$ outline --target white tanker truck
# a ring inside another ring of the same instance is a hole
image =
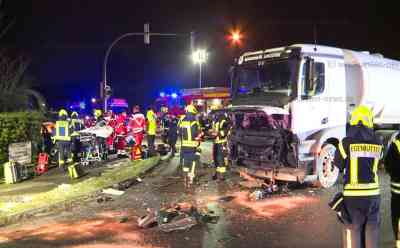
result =
[[[374,54],[318,45],[296,44],[290,46],[245,53],[237,59],[237,64],[231,69],[232,106],[231,110],[233,125],[228,141],[230,162],[241,172],[257,178],[276,180],[305,182],[310,181],[317,182],[324,187],[331,187],[337,180],[339,173],[333,162],[334,155],[338,143],[346,134],[346,124],[353,108],[361,103],[372,108],[375,116],[374,120],[377,130],[387,127],[398,128],[400,121],[400,62],[384,58],[381,54]]]

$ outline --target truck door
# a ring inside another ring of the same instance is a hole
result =
[[[307,58],[300,68],[300,73],[299,92],[297,100],[293,102],[291,107],[292,121],[292,130],[303,140],[309,135],[329,126],[330,116],[330,110],[329,101],[327,100],[326,70],[326,62],[321,58]]]

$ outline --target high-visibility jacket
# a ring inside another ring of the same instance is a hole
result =
[[[222,118],[215,122],[214,128],[216,133],[215,143],[218,144],[226,143],[227,141],[227,136],[229,129],[228,121],[224,118]]]
[[[157,118],[156,115],[153,110],[149,110],[146,115],[146,116],[148,123],[147,134],[150,135],[156,135],[157,124],[156,122]]]
[[[370,196],[379,195],[379,181],[377,173],[378,165],[382,152],[383,147],[381,142],[373,132],[373,130],[365,127],[352,127],[354,133],[350,136],[346,137],[339,143],[335,158],[335,163],[344,174],[344,185],[343,196]]]
[[[129,119],[129,128],[133,134],[137,134],[142,133],[145,131],[146,124],[145,117],[142,113],[133,113]]]
[[[178,126],[179,132],[179,136],[181,140],[181,143],[182,147],[196,148],[200,145],[201,129],[199,122],[191,115],[185,115],[179,122]]]
[[[390,145],[390,146],[386,155],[385,160],[385,168],[386,170],[389,174],[391,178],[391,189],[392,193],[399,194],[400,194],[400,134],[399,134]]]
[[[58,120],[57,122],[56,120],[54,139],[56,141],[71,141],[71,127],[69,121],[63,120]]]

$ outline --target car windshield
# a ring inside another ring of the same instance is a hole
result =
[[[268,97],[276,99],[276,98],[285,99],[293,95],[295,89],[294,84],[296,80],[297,69],[298,65],[295,60],[279,60],[267,62],[265,61],[258,61],[257,63],[245,64],[240,66],[236,69],[233,88],[235,97],[240,98],[246,98],[256,96]]]

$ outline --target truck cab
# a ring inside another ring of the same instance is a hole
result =
[[[285,47],[245,53],[238,60],[231,73],[232,106],[231,110],[233,125],[229,139],[229,157],[232,163],[242,172],[258,178],[267,178],[275,180],[304,182],[309,181],[317,182],[324,187],[331,187],[337,180],[340,171],[332,163],[338,142],[346,135],[346,123],[348,112],[361,100],[356,96],[348,100],[345,78],[344,53],[342,49],[315,45],[298,44]]]

